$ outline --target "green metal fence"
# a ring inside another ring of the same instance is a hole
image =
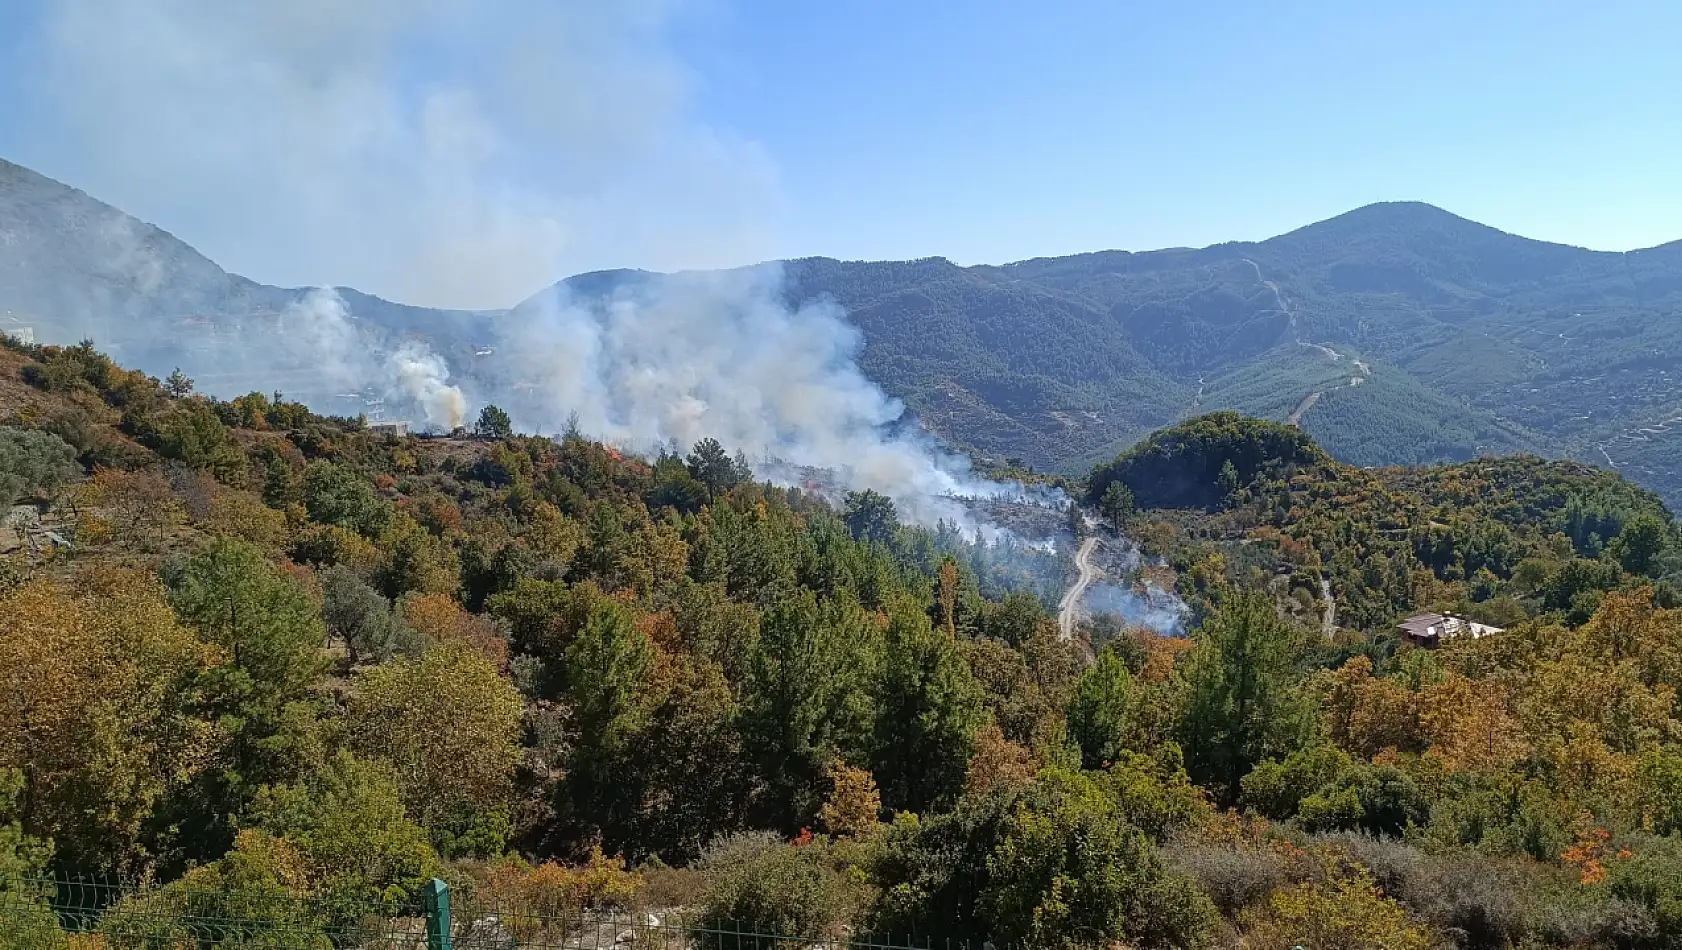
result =
[[[489,904],[468,894],[455,899],[443,881],[434,880],[417,898],[389,901],[341,901],[298,895],[278,889],[202,889],[178,884],[155,888],[97,881],[32,878],[0,881],[0,950],[415,950],[816,950],[985,950],[951,941],[872,942],[860,939],[828,939],[772,933],[750,925],[705,923],[679,911],[624,912],[620,911],[539,912],[524,907]]]
[[[103,950],[333,950],[344,947],[371,950],[428,950],[428,910],[418,901],[371,902],[301,896],[279,889],[211,889],[180,885],[152,888],[103,881],[70,879],[28,879],[0,883],[0,930],[29,935],[27,940],[0,938],[0,948]]]

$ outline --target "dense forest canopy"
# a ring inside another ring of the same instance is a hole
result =
[[[1330,460],[1301,429],[1245,417],[1233,412],[1214,413],[1156,433],[1109,463],[1096,467],[1088,481],[1088,500],[1096,505],[1115,480],[1124,483],[1136,503],[1151,508],[1211,508],[1220,506],[1242,485],[1251,484],[1264,475],[1276,478],[1307,466]]]
[[[17,896],[37,876],[109,873],[156,884],[104,910],[106,923],[143,923],[161,947],[193,938],[192,923],[155,912],[172,893],[294,894],[380,907],[442,876],[465,896],[567,910],[689,907],[709,922],[823,939],[991,939],[997,946],[1682,947],[1682,646],[1677,525],[1662,502],[1613,474],[1525,457],[1370,472],[1335,463],[1298,431],[1229,415],[1193,419],[1100,467],[1087,486],[1108,522],[1133,537],[1197,612],[1191,636],[1169,639],[1093,617],[1065,641],[1046,607],[1062,584],[1055,558],[900,525],[891,498],[855,494],[841,506],[757,481],[717,442],[637,460],[582,436],[522,437],[487,410],[473,436],[426,438],[369,433],[360,421],[322,417],[274,392],[218,401],[120,367],[90,347],[0,349],[0,482],[8,500],[0,579],[0,891]],[[1423,608],[1456,609],[1506,625],[1505,633],[1418,650],[1390,632],[1399,616]],[[0,930],[41,948],[71,945],[44,904],[0,900]],[[1330,638],[1319,620],[1323,580],[1338,609]]]
[[[1656,495],[1616,475],[1579,463],[1515,456],[1422,467],[1361,469],[1335,462],[1295,428],[1218,412],[1165,429],[1092,472],[1085,496],[1102,510],[1114,484],[1132,501],[1125,528],[1176,569],[1181,592],[1194,606],[1209,607],[1211,594],[1229,585],[1270,588],[1305,618],[1322,609],[1322,581],[1334,597],[1342,626],[1372,634],[1382,644],[1398,618],[1419,610],[1449,611],[1499,626],[1552,617],[1582,624],[1608,593],[1648,584],[1661,607],[1682,606],[1682,546],[1671,510]]]

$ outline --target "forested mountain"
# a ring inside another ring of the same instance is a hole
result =
[[[1528,240],[1416,203],[1377,204],[1261,242],[1135,253],[1114,251],[964,268],[939,258],[907,262],[840,262],[816,257],[783,264],[790,303],[832,298],[863,332],[862,368],[930,428],[983,455],[1073,474],[1176,419],[1222,408],[1299,424],[1335,456],[1357,465],[1417,463],[1523,450],[1613,466],[1678,503],[1682,483],[1682,242],[1630,253],[1606,253]],[[142,369],[161,375],[179,363],[223,393],[215,365],[195,365],[191,344],[210,335],[247,336],[303,295],[226,274],[175,238],[14,164],[0,167],[0,323],[33,325],[42,339],[65,343],[88,335]],[[366,326],[429,337],[461,376],[498,375],[498,360],[472,356],[506,314],[428,311],[345,291],[349,313]],[[600,302],[630,282],[659,281],[659,275],[604,271],[559,284],[573,301]],[[259,385],[298,393],[310,389],[289,378]],[[515,309],[514,319],[556,294],[551,288]]]
[[[786,266],[790,301],[832,297],[864,332],[863,368],[920,415],[923,425],[997,458],[1017,457],[1042,468],[1076,471],[1177,418],[1220,408],[1299,424],[1338,458],[1359,465],[1415,463],[1525,450],[1610,464],[1675,501],[1682,499],[1682,421],[1682,385],[1674,368],[1682,359],[1682,242],[1628,254],[1595,252],[1512,236],[1417,202],[1374,205],[1265,241],[1137,253],[1116,251],[965,268],[939,258],[908,262],[791,261]],[[584,297],[604,296],[628,273],[576,277],[565,286]]]
[[[0,355],[0,770],[0,936],[27,948],[183,946],[214,939],[321,948],[353,922],[400,917],[432,877],[450,880],[462,918],[497,946],[557,946],[581,913],[653,912],[740,935],[1030,947],[1670,948],[1682,941],[1682,539],[1664,504],[1612,472],[1526,457],[1367,472],[1335,461],[1298,428],[1217,412],[1160,432],[1096,469],[1085,486],[1108,519],[1168,562],[1151,568],[1194,602],[1191,636],[1164,638],[1097,616],[1065,640],[1043,606],[1059,586],[1056,556],[899,525],[891,499],[863,492],[840,505],[755,481],[714,441],[645,462],[573,433],[554,439],[518,435],[488,406],[473,437],[387,436],[257,392],[224,402],[120,367],[95,350],[8,343]],[[1396,640],[1393,621],[1419,608],[1465,609],[1509,626],[1504,633],[1423,650]],[[44,883],[96,872],[145,883],[57,917],[50,908],[85,885]],[[1315,607],[1319,587],[1342,607],[1329,625]]]

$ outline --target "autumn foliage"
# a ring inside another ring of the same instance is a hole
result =
[[[1615,475],[1532,459],[1484,459],[1426,469],[1356,470],[1325,456],[1302,432],[1221,414],[1147,441],[1087,485],[1143,549],[1141,577],[1186,599],[1185,637],[1092,622],[1066,642],[1049,612],[1066,581],[1056,554],[977,541],[950,525],[903,525],[894,500],[874,491],[826,501],[823,475],[802,472],[813,492],[755,481],[753,465],[711,439],[639,459],[573,432],[556,439],[512,434],[497,417],[477,438],[384,437],[263,393],[222,402],[118,368],[91,348],[12,347],[0,365],[27,399],[0,422],[29,456],[7,483],[63,542],[21,547],[0,562],[0,891],[25,875],[107,872],[159,885],[109,908],[109,921],[149,922],[181,892],[260,893],[269,925],[317,926],[285,915],[296,895],[395,908],[435,875],[451,881],[465,914],[495,915],[510,939],[554,946],[576,937],[557,920],[679,907],[723,930],[770,926],[804,942],[961,940],[1004,947],[1673,948],[1682,940],[1682,555],[1668,510]],[[1399,636],[1396,620],[1420,609],[1456,611],[1506,629],[1426,649]],[[3,922],[59,942],[59,921],[32,903]],[[175,947],[193,935],[169,922],[152,943]]]

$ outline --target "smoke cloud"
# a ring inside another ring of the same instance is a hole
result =
[[[318,287],[284,310],[267,345],[316,383],[318,403],[325,390],[370,393],[419,409],[430,426],[447,430],[463,425],[467,402],[459,386],[449,383],[451,373],[445,361],[423,340],[406,338],[392,347],[385,332],[355,319],[337,290]],[[245,340],[224,348],[233,360],[251,361]]]
[[[403,344],[392,357],[390,363],[403,395],[421,407],[428,423],[452,430],[464,424],[467,405],[460,389],[447,383],[449,372],[447,365],[422,342],[410,341]]]
[[[1110,583],[1098,582],[1089,587],[1083,598],[1083,604],[1089,612],[1116,614],[1130,625],[1144,628],[1163,635],[1177,636],[1185,634],[1185,626],[1190,615],[1190,608],[1175,594],[1155,585],[1145,584],[1142,591]]]
[[[301,293],[264,288],[198,293],[213,278],[151,253],[161,234],[128,235],[139,253],[110,256],[134,294],[213,304],[212,313],[152,334],[146,369],[216,367],[200,384],[219,394],[279,388],[326,411],[349,413],[386,399],[446,430],[489,401],[507,407],[522,430],[556,432],[575,413],[584,432],[642,451],[710,436],[764,461],[761,474],[788,476],[790,465],[832,469],[840,486],[891,494],[908,520],[976,525],[956,496],[1000,493],[904,420],[904,409],[858,370],[859,335],[833,304],[786,301],[778,267],[694,272],[769,257],[779,204],[774,169],[756,146],[695,118],[694,85],[674,39],[698,4],[661,0],[300,0],[255,5],[208,0],[43,0],[45,15],[19,66],[33,75],[11,144],[20,160],[180,235],[226,267],[272,282],[350,287],[429,307],[505,308],[568,273],[630,265],[687,273],[639,281],[600,300],[549,292],[505,313],[421,313],[325,289]],[[466,357],[490,345],[495,358]]]
[[[182,235],[229,270],[280,284],[351,286],[404,302],[469,309],[507,307],[566,273],[631,264],[662,269],[726,266],[769,256],[769,229],[778,205],[774,172],[758,147],[694,117],[694,79],[676,51],[676,34],[707,14],[703,3],[672,0],[289,0],[267,4],[208,0],[41,0],[38,26],[0,66],[11,100],[0,143],[5,155]]]
[[[555,432],[575,413],[581,429],[632,449],[649,452],[674,440],[684,446],[709,435],[762,461],[761,474],[783,474],[765,460],[828,469],[847,488],[876,490],[895,498],[907,519],[930,525],[941,518],[967,524],[967,511],[952,496],[989,494],[994,487],[969,477],[967,460],[946,454],[915,427],[899,426],[905,408],[862,374],[856,361],[863,338],[833,303],[812,300],[790,308],[784,301],[781,267],[768,265],[725,272],[682,274],[634,281],[604,299],[580,300],[560,289],[513,312],[497,351],[506,353],[512,385],[497,395],[523,429]]]
[[[1081,601],[1082,608],[1089,613],[1106,613],[1118,616],[1127,624],[1148,629],[1160,634],[1174,636],[1183,635],[1191,613],[1190,607],[1173,591],[1160,586],[1142,571],[1145,562],[1137,543],[1123,535],[1113,540],[1105,537],[1098,554],[1104,573],[1115,580],[1098,580],[1088,587]]]

